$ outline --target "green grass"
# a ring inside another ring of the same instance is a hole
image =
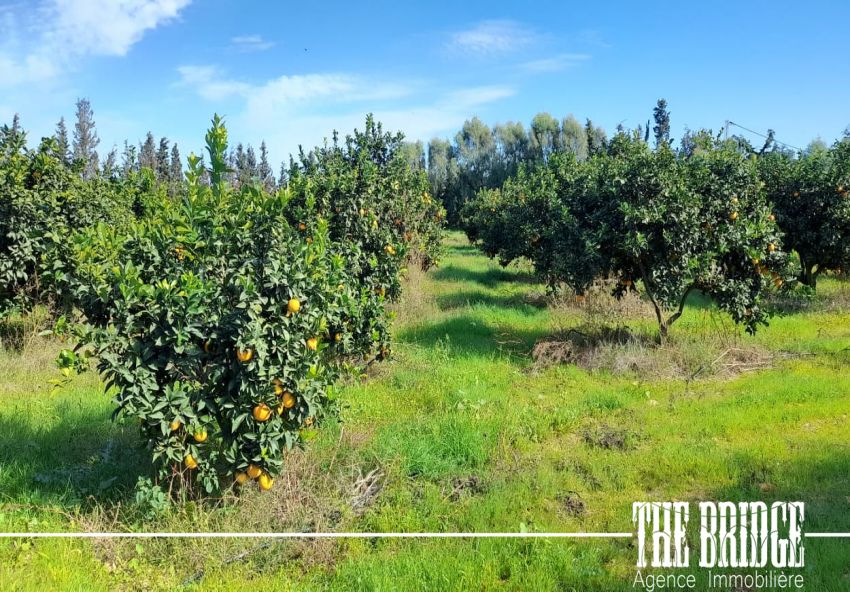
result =
[[[725,345],[709,338],[720,329],[734,345],[783,356],[767,368],[734,376],[708,375],[688,383],[676,375],[620,372],[604,367],[589,371],[572,365],[536,366],[529,355],[535,342],[584,320],[577,309],[544,307],[539,296],[543,291],[525,269],[501,269],[453,234],[442,267],[413,281],[396,323],[396,356],[363,382],[344,386],[341,424],[325,425],[306,451],[293,454],[271,494],[252,492],[218,506],[181,505],[152,518],[134,505],[134,479],[150,471],[133,428],[111,422],[109,398],[93,375],[79,377],[58,394],[50,395],[51,363],[59,344],[18,338],[24,349],[0,354],[0,530],[181,530],[498,531],[631,531],[631,503],[638,500],[804,500],[807,531],[850,531],[850,310],[816,303],[777,319],[754,338],[742,337],[704,302],[695,302],[673,329],[674,347],[688,355],[687,366],[715,358]],[[631,590],[636,556],[633,541],[501,540],[357,540],[306,542],[222,540],[92,541],[72,540],[5,541],[0,543],[0,589],[176,589],[231,590],[249,587],[276,590]],[[850,549],[847,541],[806,540],[806,590],[850,589]],[[358,479],[376,469],[382,489],[360,509],[352,508]],[[819,287],[822,299],[845,297],[850,287],[827,277]]]

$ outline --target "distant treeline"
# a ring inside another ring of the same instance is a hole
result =
[[[527,128],[521,122],[509,122],[489,127],[477,117],[467,120],[453,139],[434,138],[426,146],[421,142],[409,142],[405,148],[410,165],[427,171],[433,194],[441,200],[445,206],[450,224],[458,226],[460,212],[464,204],[483,189],[494,189],[502,186],[506,180],[514,176],[522,165],[531,166],[546,162],[552,153],[573,153],[579,162],[609,149],[610,139],[605,130],[587,118],[583,124],[571,114],[560,120],[550,114],[544,112],[536,114]],[[651,119],[630,132],[647,143],[674,145],[670,134],[670,114],[666,100],[660,99],[653,110]],[[749,140],[739,135],[731,135],[727,138],[745,154],[763,154],[768,151],[792,152],[775,141],[773,130],[769,130],[762,146],[752,145]],[[676,151],[687,157],[699,144],[710,144],[720,136],[708,130],[686,130]],[[824,145],[822,141],[815,140],[807,150]],[[622,125],[618,125],[614,135],[626,132]]]

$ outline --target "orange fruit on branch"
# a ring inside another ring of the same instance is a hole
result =
[[[236,350],[236,356],[239,361],[245,363],[249,362],[253,357],[254,353],[251,348],[241,349],[237,347]]]
[[[287,304],[287,311],[289,315],[297,313],[300,309],[301,305],[299,300],[295,298],[290,298]]]
[[[272,412],[268,405],[264,403],[260,403],[254,407],[253,412],[253,416],[255,420],[259,422],[263,422],[267,421],[270,417]]]
[[[272,477],[268,473],[264,473],[259,476],[258,483],[261,491],[269,491],[273,487],[274,481]]]
[[[193,470],[197,468],[198,464],[195,458],[191,454],[187,454],[184,459],[184,463],[187,469]]]

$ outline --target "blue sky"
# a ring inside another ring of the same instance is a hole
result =
[[[685,126],[720,128],[727,118],[755,130],[776,129],[778,139],[799,147],[818,135],[831,142],[850,124],[850,47],[847,42],[850,2],[693,2],[685,3],[541,2],[533,4],[492,0],[485,2],[229,2],[222,0],[40,0],[0,3],[0,122],[19,112],[32,141],[51,132],[60,115],[72,120],[76,96],[91,98],[104,152],[128,138],[137,142],[149,130],[178,142],[183,152],[200,149],[205,128],[213,112],[225,114],[233,139],[256,145],[265,138],[275,164],[301,145],[314,146],[335,129],[350,131],[372,110],[387,127],[404,131],[413,140],[452,135],[469,116],[477,115],[490,124],[514,119],[527,124],[537,111],[591,118],[611,132],[621,120],[629,128],[645,123],[657,98],[665,97],[670,104],[674,138],[679,139]]]

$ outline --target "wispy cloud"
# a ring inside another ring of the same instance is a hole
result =
[[[75,61],[87,56],[122,56],[149,31],[175,18],[192,0],[125,0],[110,2],[95,0],[44,0],[37,3],[24,3],[9,5],[0,13],[4,34],[0,47],[0,86],[9,87],[51,79],[75,65]]]
[[[230,78],[220,68],[210,65],[184,65],[177,68],[180,78],[178,86],[192,87],[201,97],[211,101],[219,101],[240,97],[260,110],[272,111],[280,107],[319,100],[329,102],[347,102],[394,99],[406,96],[413,92],[413,85],[376,80],[348,74],[329,73],[283,76],[255,84]]]
[[[564,53],[556,56],[529,61],[520,65],[521,70],[531,73],[545,73],[562,71],[569,68],[576,66],[591,59],[591,55],[584,53]]]
[[[264,138],[272,152],[279,156],[295,152],[299,144],[308,148],[319,144],[335,130],[345,133],[362,126],[365,114],[370,111],[389,129],[403,129],[409,138],[426,140],[436,134],[445,133],[459,126],[479,108],[514,95],[515,88],[505,85],[478,86],[434,91],[434,85],[417,80],[389,80],[344,73],[319,73],[281,76],[255,84],[228,78],[220,68],[209,65],[179,67],[180,86],[188,88],[210,102],[227,102],[227,109],[233,109],[230,123],[235,137]]]
[[[475,57],[485,57],[509,54],[530,47],[538,42],[540,35],[530,28],[518,22],[509,20],[487,20],[479,23],[472,28],[452,33],[446,46],[446,50],[451,54]]]
[[[192,87],[201,97],[210,101],[220,101],[240,96],[247,96],[251,90],[251,85],[243,82],[227,79],[217,67],[206,65],[187,65],[176,68],[181,77],[178,86]]]
[[[275,42],[264,39],[261,35],[255,34],[251,35],[238,36],[231,38],[231,47],[232,47],[241,52],[254,52],[265,51],[275,46]]]

